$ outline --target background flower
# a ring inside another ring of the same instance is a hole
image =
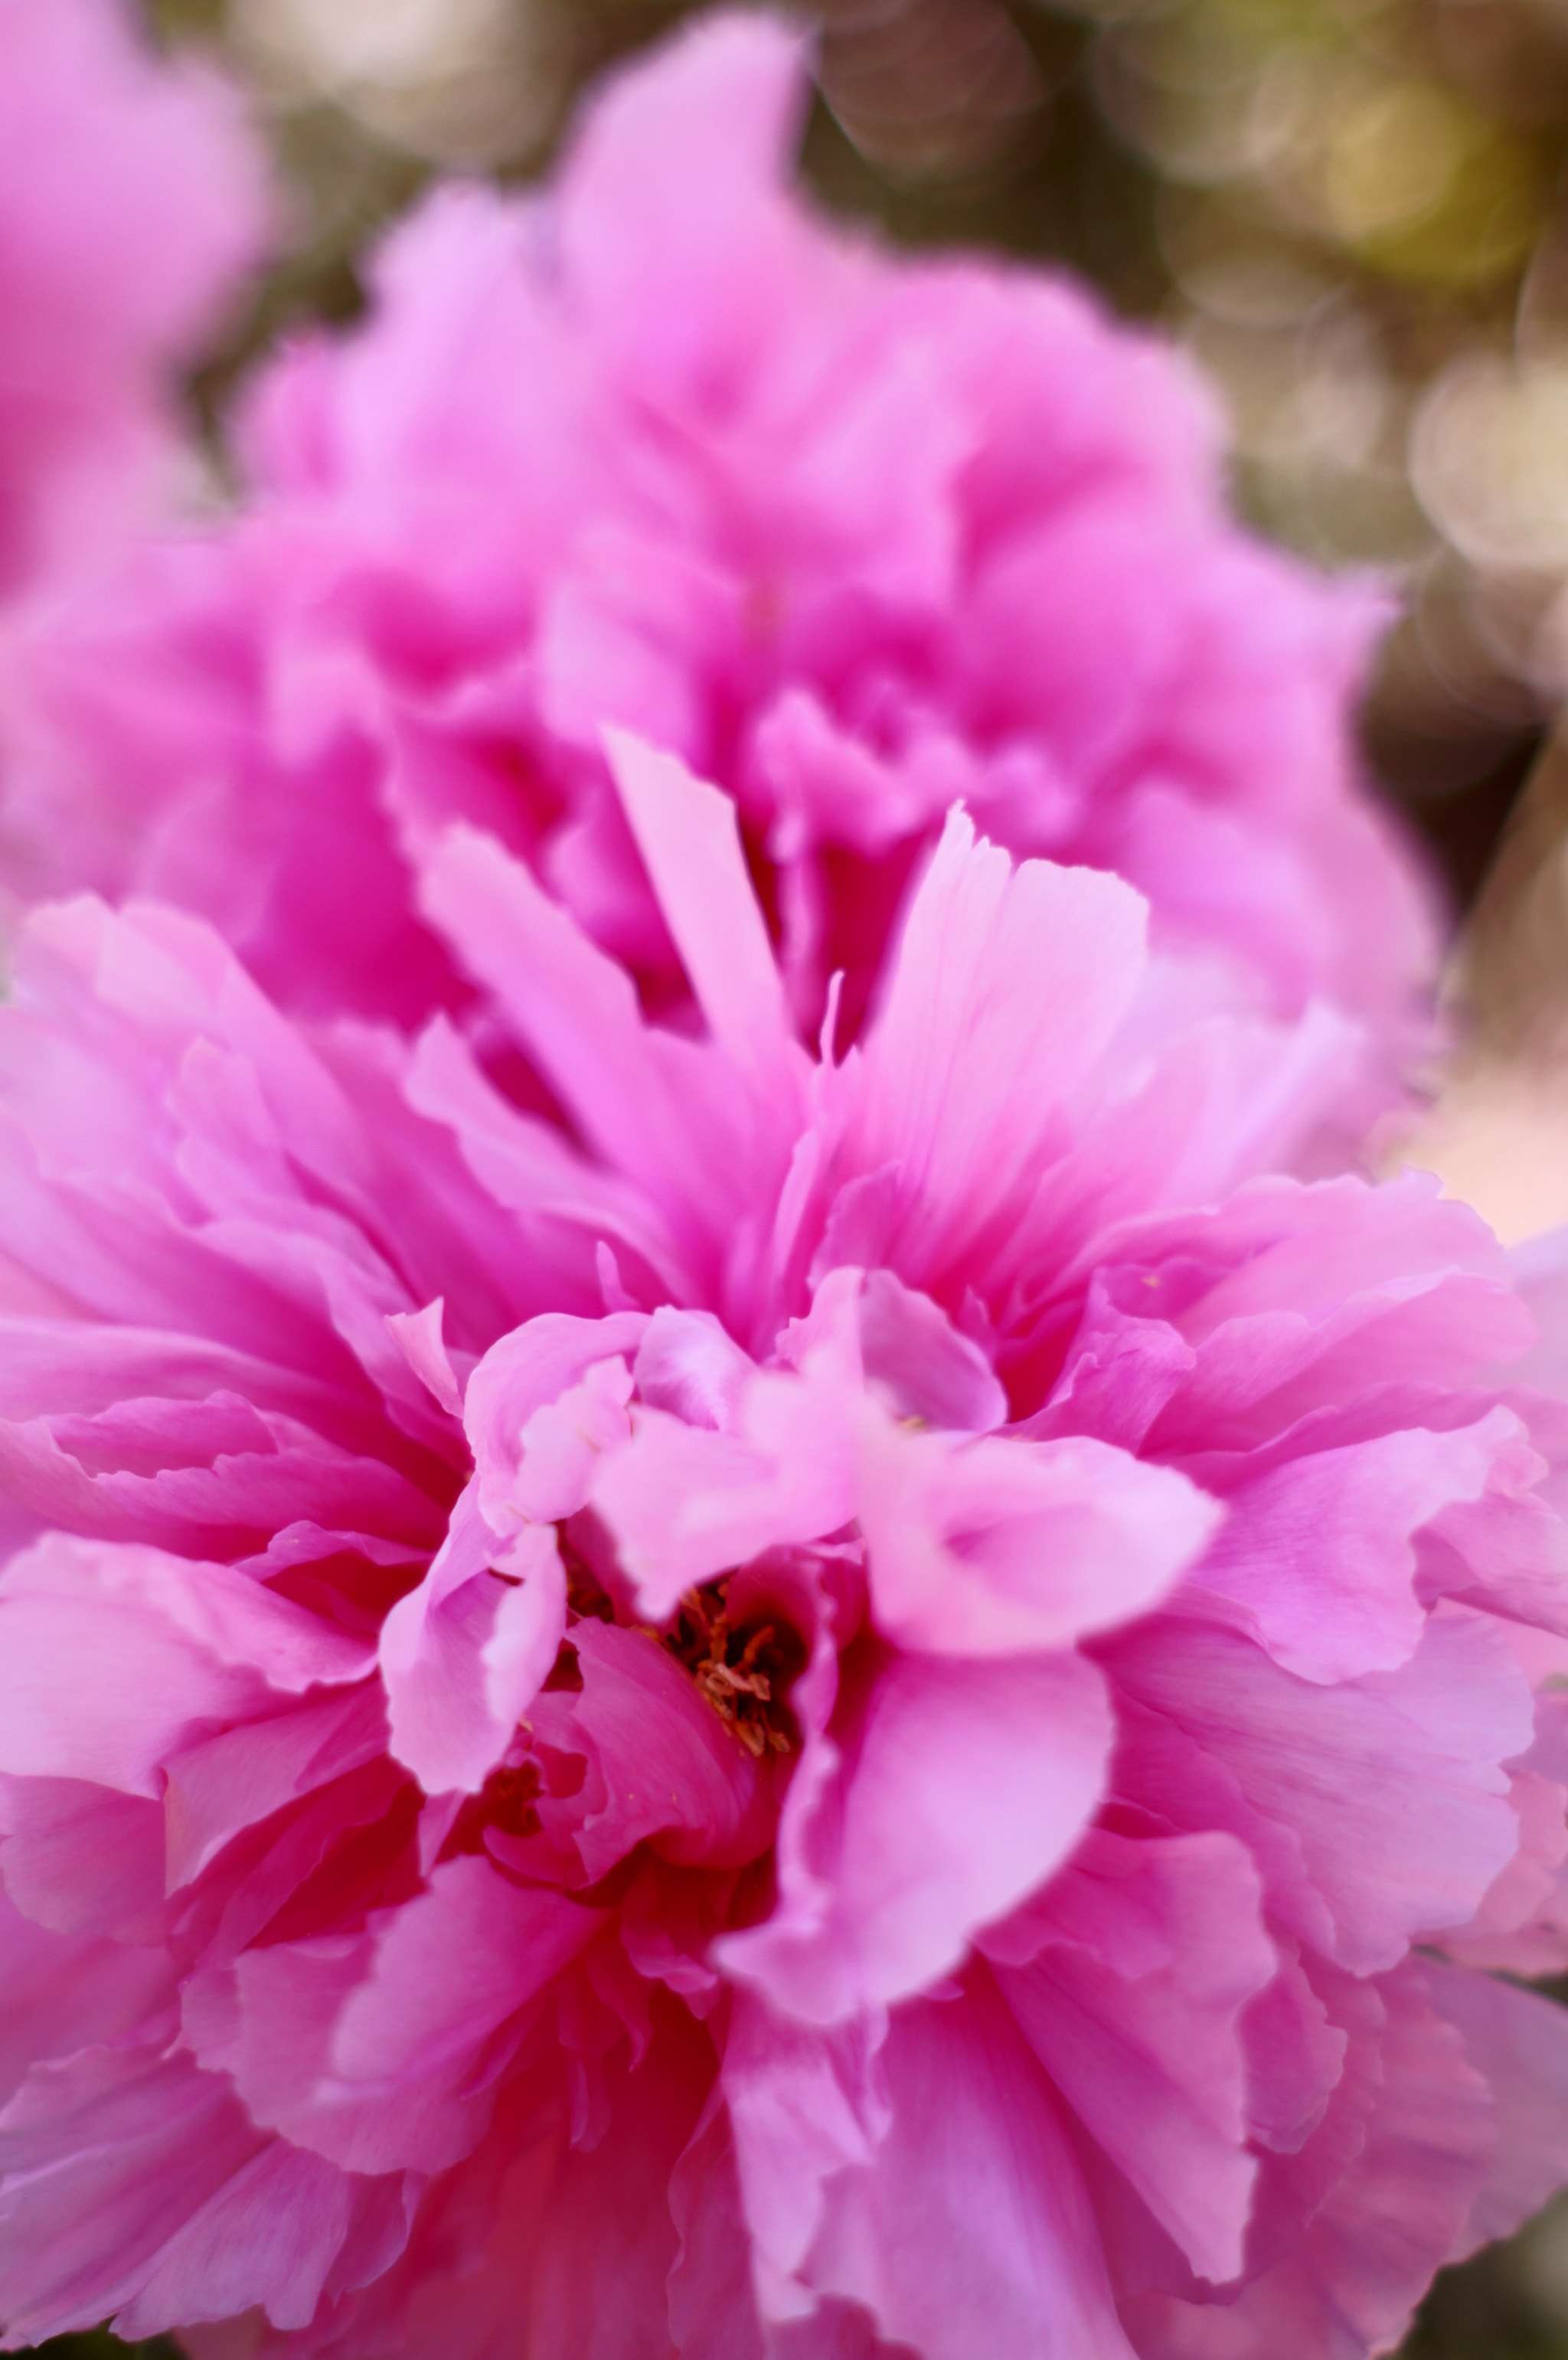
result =
[[[211,914],[288,1004],[413,1016],[454,990],[450,961],[413,910],[406,861],[435,825],[467,814],[517,849],[658,1001],[683,989],[671,943],[642,880],[598,744],[604,722],[633,726],[693,762],[736,798],[799,1021],[814,1031],[837,967],[855,1029],[904,881],[957,796],[1009,847],[1118,870],[1149,896],[1159,944],[1210,957],[1241,1003],[1290,1014],[1323,995],[1368,1023],[1367,1084],[1346,1120],[1369,1119],[1420,1037],[1434,946],[1424,888],[1356,779],[1346,714],[1381,607],[1364,587],[1327,585],[1241,535],[1226,517],[1209,400],[1171,355],[1105,322],[1070,288],[974,261],[897,258],[815,219],[784,184],[804,73],[798,38],[763,19],[706,25],[597,99],[547,196],[510,200],[467,188],[438,192],[385,247],[369,322],[345,340],[308,338],[262,375],[244,408],[245,508],[222,533],[134,556],[120,582],[49,632],[31,659],[36,730],[7,801],[11,873],[25,881],[155,890]]]
[[[259,254],[265,213],[260,154],[244,128],[236,94],[203,69],[156,63],[117,0],[5,0],[0,10],[0,597],[13,597],[66,555],[101,550],[139,507],[175,439],[176,380],[211,338],[219,307]]]

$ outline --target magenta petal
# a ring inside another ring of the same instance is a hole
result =
[[[457,1858],[433,1872],[427,1893],[398,1914],[376,1943],[371,1976],[348,2002],[332,2043],[332,2070],[346,2085],[423,2079],[452,2052],[475,2052],[496,2025],[527,2002],[599,1931],[601,1914],[554,1894],[516,1886],[483,1860]],[[454,1983],[450,1969],[454,1958],[462,1961],[461,1981]]]
[[[357,1940],[322,1939],[252,1949],[243,1956],[229,1994],[215,1984],[202,1993],[190,2026],[204,2054],[233,2070],[252,2114],[344,2169],[376,2174],[402,2169],[438,2170],[470,2154],[484,2134],[495,2104],[494,2077],[479,2070],[500,2032],[598,1932],[604,1917],[553,1892],[515,1885],[486,1859],[463,1856],[435,1869],[426,1891]]]
[[[400,2177],[376,2180],[344,2173],[319,2157],[275,2139],[229,2180],[162,2249],[148,2278],[115,2317],[116,2333],[128,2338],[158,2333],[170,2324],[232,2318],[259,2304],[274,2325],[285,2329],[308,2327],[347,2246],[366,2245],[382,2269],[393,2264],[407,2237],[410,2203]]]
[[[753,1759],[670,1655],[646,1635],[589,1620],[577,1624],[572,1633],[584,1687],[571,1713],[572,1728],[593,1747],[605,1786],[604,1808],[584,1817],[573,1841],[588,1880],[594,1884],[642,1841],[670,1862],[738,1868],[764,1854],[772,1833],[775,1808],[771,1765]]]

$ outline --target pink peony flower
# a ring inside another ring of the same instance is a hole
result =
[[[32,920],[0,1027],[0,1248],[8,1258],[0,1455],[10,1552],[0,1577],[1,2307],[11,2345],[111,2315],[127,2335],[179,2325],[195,2354],[638,2360],[656,2355],[1221,2360],[1273,2346],[1331,2360],[1386,2346],[1440,2263],[1516,2222],[1568,2173],[1568,2016],[1492,1973],[1564,1963],[1563,1696],[1539,1683],[1568,1648],[1568,1538],[1541,1483],[1568,1453],[1561,1405],[1506,1382],[1531,1330],[1490,1234],[1431,1185],[1268,1176],[1343,1084],[1345,1037],[1323,1020],[1155,1022],[1139,897],[1113,877],[1011,858],[953,815],[913,894],[860,1041],[802,1046],[728,798],[625,738],[610,759],[628,836],[700,1015],[673,1027],[644,1012],[628,973],[491,837],[459,825],[424,847],[419,906],[475,987],[473,1009],[419,1035],[286,1020],[197,920],[79,900]]]
[[[416,1019],[457,990],[451,957],[416,912],[408,865],[435,829],[463,815],[506,841],[658,1002],[685,989],[674,947],[637,862],[599,745],[606,720],[670,746],[735,798],[798,1022],[814,1035],[836,969],[854,1032],[904,885],[960,796],[998,844],[1122,873],[1150,899],[1157,944],[1216,961],[1241,1004],[1289,1016],[1323,996],[1368,1022],[1378,1099],[1420,1024],[1434,950],[1424,886],[1356,777],[1346,716],[1380,607],[1363,585],[1331,585],[1243,536],[1227,518],[1212,400],[1177,355],[1106,321],[1064,282],[971,258],[897,257],[815,216],[786,180],[805,78],[797,36],[751,15],[707,23],[605,91],[543,196],[446,187],[396,232],[374,266],[370,319],[343,337],[309,336],[264,373],[241,420],[242,513],[213,537],[144,550],[115,585],[60,625],[33,655],[34,748],[5,814],[12,870],[38,888],[151,891],[212,916],[280,1002]]]
[[[14,595],[69,552],[102,545],[109,519],[123,517],[152,461],[168,454],[173,373],[194,355],[235,274],[257,251],[263,215],[261,160],[244,133],[233,94],[199,68],[158,65],[145,52],[116,0],[0,0],[0,597]]]

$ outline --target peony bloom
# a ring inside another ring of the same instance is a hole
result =
[[[418,1019],[461,990],[451,955],[418,913],[409,872],[433,829],[464,816],[506,842],[658,1003],[685,992],[677,952],[637,859],[599,742],[606,721],[670,747],[735,799],[798,1024],[814,1037],[835,970],[857,1024],[902,890],[959,797],[1008,849],[1120,872],[1149,899],[1157,945],[1208,958],[1240,1005],[1284,1016],[1326,998],[1369,1025],[1368,1112],[1418,1031],[1433,955],[1424,889],[1356,777],[1346,716],[1379,607],[1363,585],[1331,585],[1245,537],[1226,516],[1214,406],[1184,363],[1051,278],[968,258],[897,257],[815,216],[788,185],[788,162],[805,84],[800,41],[751,15],[702,25],[601,95],[544,194],[445,187],[395,233],[373,266],[370,318],[345,336],[310,335],[265,371],[240,419],[241,512],[213,537],[143,550],[115,585],[58,626],[33,655],[34,746],[5,814],[11,869],[43,890],[149,891],[211,916],[282,1005]]]
[[[14,596],[66,555],[103,542],[106,519],[124,513],[153,461],[168,453],[172,374],[192,356],[232,279],[258,249],[263,216],[261,162],[245,136],[232,94],[200,69],[159,66],[142,50],[117,0],[0,0],[0,598]]]
[[[845,1048],[835,996],[814,1054],[801,1043],[729,798],[626,738],[608,756],[625,825],[698,1013],[651,1019],[627,974],[495,838],[459,825],[419,853],[419,907],[474,993],[418,1036],[279,1015],[202,923],[162,908],[71,901],[30,922],[0,1028],[0,1248],[7,1258],[0,1464],[10,1533],[0,1588],[1,2311],[11,2345],[111,2315],[127,2335],[179,2325],[194,2353],[426,2360],[843,2360],[854,2355],[1347,2360],[1388,2344],[1439,2264],[1517,2221],[1568,2173],[1568,2016],[1488,1969],[1539,1973],[1565,1961],[1563,1696],[1542,1681],[1568,1652],[1568,1537],[1541,1485],[1568,1450],[1561,1407],[1507,1381],[1531,1329],[1488,1232],[1432,1185],[1269,1176],[1344,1084],[1345,1036],[1326,1019],[1160,1021],[1139,897],[1116,878],[1008,857],[955,813],[915,885],[861,1037]]]

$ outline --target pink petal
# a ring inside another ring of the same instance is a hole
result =
[[[865,2304],[886,2341],[913,2347],[927,2360],[973,2360],[977,2336],[997,2360],[1038,2360],[1042,2322],[1077,2360],[1132,2360],[1132,2348],[1118,2323],[1082,2179],[1046,2083],[982,1972],[951,2001],[913,2002],[894,2013],[878,2062],[888,2120],[871,2158],[835,2174],[800,2278],[810,2288]],[[808,2180],[818,2161],[809,2151],[797,2167]],[[741,2142],[741,2177],[747,2185],[747,2156]]]
[[[855,1162],[864,1173],[895,1163],[901,1166],[896,1215],[882,1259],[912,1284],[936,1290],[962,1240],[972,1246],[1036,1173],[1048,1142],[1060,1125],[1062,1101],[1094,1062],[1132,999],[1142,971],[1144,905],[1114,878],[1027,861],[1017,869],[999,848],[976,842],[968,820],[954,814],[909,910],[882,1010],[866,1043],[864,1088],[853,1131]],[[1043,967],[1033,947],[1047,940],[1054,945],[1051,963]]]
[[[1263,1870],[1272,1908],[1290,1928],[1360,1975],[1395,1965],[1419,1932],[1465,1924],[1519,1840],[1502,1765],[1530,1744],[1530,1693],[1495,1625],[1447,1609],[1430,1619],[1421,1643],[1406,1665],[1326,1689],[1287,1674],[1247,1641],[1230,1632],[1150,1621],[1105,1643],[1103,1655],[1122,1700],[1118,1786],[1179,1824],[1226,1826],[1246,1843]]]
[[[1292,2252],[1248,2285],[1233,2303],[1184,2303],[1148,2297],[1128,2305],[1130,2322],[1146,2360],[1251,2360],[1259,2351],[1288,2351],[1304,2360],[1356,2360],[1396,2346],[1433,2273],[1456,2247],[1491,2156],[1497,2123],[1485,2082],[1426,1995],[1421,1968],[1411,1965],[1376,1986],[1386,2012],[1377,2089],[1363,2141]]]
[[[1015,2020],[1064,2100],[1187,2255],[1196,2275],[1220,2283],[1241,2272],[1256,2165],[1247,2149],[1247,2061],[1241,2031],[1241,2012],[1275,1975],[1277,1954],[1262,1930],[1259,1880],[1241,1845],[1222,1835],[1133,1841],[1095,1830],[1044,1894],[978,1939]]]
[[[1519,1430],[1508,1412],[1499,1410],[1459,1431],[1396,1433],[1291,1459],[1266,1470],[1226,1497],[1226,1524],[1192,1577],[1203,1589],[1239,1601],[1247,1623],[1278,1663],[1305,1678],[1325,1683],[1397,1666],[1413,1653],[1425,1627],[1426,1612],[1415,1593],[1416,1535],[1453,1502],[1473,1501],[1485,1492],[1497,1451]]]
[[[772,947],[746,869],[735,803],[716,788],[694,778],[682,762],[620,732],[610,731],[605,742],[620,797],[696,999],[713,1036],[736,1066],[766,1087],[803,1099],[806,1062],[795,1044]]]
[[[203,1725],[266,1710],[269,1695],[356,1678],[366,1669],[366,1643],[282,1599],[227,1566],[195,1564],[136,1546],[114,1547],[53,1535],[11,1561],[0,1576],[0,1610],[9,1636],[0,1654],[0,1763],[16,1774],[86,1778],[136,1794],[159,1795],[162,1761]]]
[[[820,1539],[847,1523],[855,1506],[851,1431],[844,1403],[834,1390],[762,1371],[752,1376],[742,1393],[736,1431],[725,1433],[688,1426],[652,1408],[635,1411],[631,1443],[600,1463],[592,1502],[615,1538],[621,1565],[636,1585],[640,1611],[659,1622],[670,1617],[684,1590],[772,1547]]]
[[[795,1837],[810,1872],[781,1873],[779,1905],[769,1921],[725,1939],[715,1951],[725,1971],[762,1991],[779,2012],[822,2026],[918,1992],[957,1967],[975,1931],[1001,1918],[1057,1867],[1077,1841],[1102,1792],[1111,1737],[1106,1696],[1095,1669],[1072,1655],[969,1661],[896,1656],[873,1678],[834,1781],[819,1796],[808,1782],[800,1808],[790,1794],[779,1839],[782,1858],[793,1807],[804,1808],[805,1824]]]

